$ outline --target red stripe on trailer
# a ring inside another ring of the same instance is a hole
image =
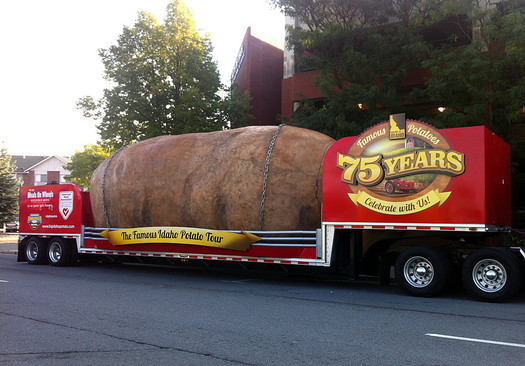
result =
[[[311,265],[322,265],[316,261],[303,261],[265,258],[243,257],[226,257],[194,255],[178,254],[159,252],[120,252],[103,249],[83,249],[82,253],[110,255],[125,255],[132,256],[173,258],[178,258],[184,260],[188,259],[211,260],[229,261],[246,262],[259,263],[282,264]]]
[[[393,224],[391,225],[375,225],[371,223],[367,225],[356,225],[349,223],[345,225],[338,224],[336,225],[332,225],[334,228],[339,229],[343,228],[346,229],[368,229],[391,230],[406,230],[429,231],[483,231],[488,229],[486,227],[466,226],[419,226],[415,225],[405,226],[401,226]]]

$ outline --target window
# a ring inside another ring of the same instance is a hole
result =
[[[42,183],[47,183],[47,174],[36,174],[35,177],[35,182]]]
[[[458,16],[452,16],[423,31],[423,36],[426,41],[429,42],[435,46],[441,46],[445,44],[456,46],[465,45],[470,43],[472,38],[472,24],[466,15],[460,15]]]

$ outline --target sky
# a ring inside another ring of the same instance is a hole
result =
[[[6,147],[8,155],[48,155],[71,156],[77,151],[82,151],[85,145],[96,144],[99,139],[96,128],[97,121],[83,117],[81,110],[76,109],[76,101],[83,96],[90,96],[99,99],[106,85],[103,75],[103,65],[97,51],[115,44],[124,26],[133,27],[140,11],[152,13],[160,24],[164,21],[168,0],[26,0],[20,1],[6,0],[0,2],[0,40],[0,146]],[[252,35],[281,48],[284,43],[284,16],[276,10],[265,0],[185,0],[184,2],[193,12],[197,28],[203,33],[210,33],[214,54],[223,83],[227,83],[247,28],[252,26]]]

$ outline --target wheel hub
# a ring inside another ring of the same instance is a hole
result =
[[[427,276],[427,269],[423,266],[419,266],[418,268],[417,266],[416,272],[415,270],[417,276],[420,276],[418,277],[423,278]]]
[[[405,264],[404,269],[404,274],[405,278],[410,285],[417,288],[422,288],[428,286],[432,281],[434,277],[434,271],[433,267],[431,263],[428,259],[420,256],[410,258]]]
[[[49,249],[49,257],[51,261],[55,263],[59,261],[62,255],[62,250],[61,246],[55,243],[52,243]]]
[[[490,281],[495,281],[497,279],[498,275],[496,271],[491,269],[485,273],[485,277]]]
[[[29,259],[34,260],[37,258],[38,252],[38,248],[36,244],[32,242],[31,242],[27,245],[26,254]]]
[[[507,274],[503,265],[497,261],[492,259],[485,259],[480,261],[473,267],[472,274],[473,281],[478,288],[485,292],[489,292],[490,293],[499,291],[505,286],[507,279]]]

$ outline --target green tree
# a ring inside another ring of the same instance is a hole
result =
[[[474,1],[465,1],[459,12],[469,14],[469,22],[474,26],[467,45],[454,48],[447,46],[436,48],[430,58],[423,62],[423,66],[430,70],[431,75],[426,84],[425,94],[438,104],[446,107],[445,112],[435,117],[435,122],[447,126],[459,126],[484,124],[511,144],[512,174],[512,201],[515,208],[525,206],[525,159],[523,134],[516,133],[516,127],[525,123],[525,116],[523,111],[525,95],[525,9],[519,1],[506,0],[489,7],[481,7]]]
[[[104,90],[103,98],[97,101],[90,97],[81,98],[76,105],[83,110],[86,116],[101,119],[98,128],[103,145],[113,150],[131,143],[160,135],[221,130],[225,126],[224,115],[221,110],[221,99],[218,93],[221,87],[220,79],[216,64],[212,59],[212,45],[208,34],[202,35],[197,32],[192,14],[182,1],[174,0],[167,5],[167,15],[163,24],[159,24],[151,14],[141,12],[133,28],[125,27],[116,44],[99,52],[105,68],[105,79],[111,83],[112,87]]]
[[[299,67],[315,67],[320,73],[315,83],[326,96],[326,101],[322,108],[305,103],[294,117],[294,123],[317,129],[336,137],[355,133],[369,125],[386,119],[390,113],[406,112],[410,118],[420,118],[444,127],[485,124],[509,141],[513,125],[524,123],[522,110],[525,93],[525,18],[519,1],[503,0],[495,5],[475,0],[271,0],[281,9],[298,20],[301,27],[289,27],[288,46],[297,52]],[[422,85],[410,85],[410,72],[427,70]],[[446,107],[445,113],[437,115],[432,112],[441,106]]]
[[[434,50],[431,57],[422,63],[425,68],[429,69],[431,75],[426,84],[425,93],[430,99],[447,108],[445,112],[438,116],[437,120],[449,126],[473,125],[484,124],[508,141],[512,140],[513,126],[525,123],[525,118],[522,112],[525,97],[525,10],[517,1],[504,1],[492,7],[480,7],[476,1],[464,1],[462,8],[453,9],[457,12],[469,15],[468,21],[474,28],[467,34],[469,42],[465,46],[453,48],[447,44]]]
[[[241,94],[238,90],[235,85],[228,89],[226,98],[222,102],[221,109],[224,123],[230,128],[235,128],[244,127],[250,125],[254,118],[253,114],[247,113],[252,107],[250,103],[251,99],[250,93],[246,90]]]
[[[0,224],[9,220],[18,213],[18,208],[19,183],[15,176],[15,167],[11,161],[11,157],[7,154],[7,150],[3,147],[0,150]]]
[[[71,161],[64,168],[70,171],[71,173],[66,179],[70,180],[81,187],[88,190],[91,177],[94,171],[104,160],[110,156],[110,152],[104,148],[97,145],[84,145],[84,151],[78,151],[72,156]]]
[[[314,104],[305,100],[294,116],[294,124],[318,130],[336,138],[360,132],[363,128],[388,118],[388,114],[406,111],[407,92],[404,82],[409,71],[418,67],[431,50],[423,40],[421,29],[413,24],[411,16],[414,11],[413,7],[389,0],[274,0],[273,2],[288,14],[296,18],[301,27],[288,27],[287,46],[296,52],[296,70],[316,68],[320,73],[315,82],[326,97],[324,105]],[[396,22],[387,21],[395,18],[400,20]]]

